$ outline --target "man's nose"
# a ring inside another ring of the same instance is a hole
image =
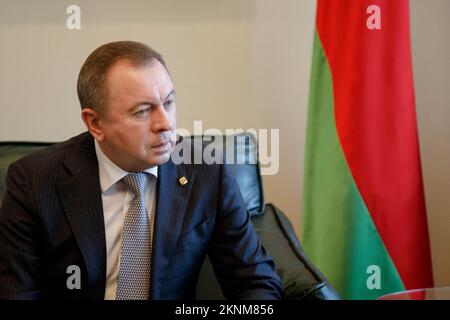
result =
[[[152,114],[151,119],[151,130],[155,132],[168,131],[172,130],[172,122],[168,112],[165,109],[162,105],[158,105]]]

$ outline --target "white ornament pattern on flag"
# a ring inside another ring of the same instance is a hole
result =
[[[143,193],[147,178],[147,173],[141,172],[137,173],[131,173],[124,177],[123,180],[135,195],[130,204],[129,209],[125,216],[122,235],[122,243],[116,300],[145,300],[149,298],[150,279],[151,271],[151,227],[147,211],[144,202],[144,197]]]

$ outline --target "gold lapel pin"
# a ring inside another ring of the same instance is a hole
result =
[[[184,176],[183,176],[179,178],[178,181],[181,186],[186,186],[184,185],[188,184],[188,179]]]

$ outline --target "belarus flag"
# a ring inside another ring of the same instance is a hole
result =
[[[306,252],[345,299],[371,299],[390,292],[433,286],[430,251],[416,121],[410,41],[408,0],[318,0],[309,107],[306,149],[302,228],[302,239]]]

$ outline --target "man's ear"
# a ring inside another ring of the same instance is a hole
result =
[[[82,119],[86,126],[88,130],[97,141],[101,141],[105,138],[104,137],[103,129],[100,122],[100,113],[95,110],[91,108],[87,107],[82,109],[82,114],[81,112]]]

